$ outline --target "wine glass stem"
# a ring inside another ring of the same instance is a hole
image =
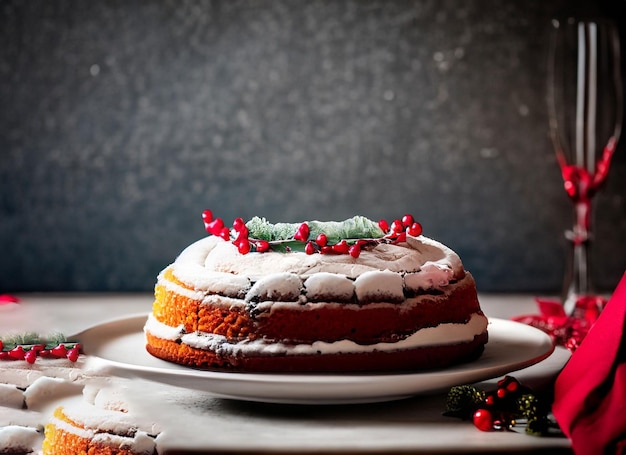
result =
[[[564,286],[563,304],[565,312],[570,316],[574,314],[576,307],[576,302],[579,297],[591,294],[592,288],[590,279],[589,250],[590,238],[589,223],[591,207],[591,200],[580,201],[575,203],[575,223],[571,231],[566,231],[565,236],[571,243],[568,268],[566,275]]]

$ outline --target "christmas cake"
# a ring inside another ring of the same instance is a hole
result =
[[[158,275],[153,308],[144,327],[147,352],[161,359],[198,368],[232,371],[287,372],[411,371],[438,368],[473,360],[480,356],[488,339],[487,319],[481,310],[474,280],[454,251],[440,243],[422,235],[421,225],[409,214],[390,223],[373,221],[358,216],[343,222],[271,223],[257,216],[246,223],[238,217],[230,228],[206,210],[203,215],[206,230],[211,235],[190,245]]]

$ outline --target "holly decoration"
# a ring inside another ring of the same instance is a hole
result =
[[[522,421],[526,422],[525,433],[538,436],[547,434],[555,425],[549,418],[549,406],[535,395],[512,376],[506,376],[498,382],[495,390],[485,392],[473,386],[467,385],[456,386],[451,388],[447,396],[444,415],[472,421],[476,428],[482,431],[505,431],[509,430]]]
[[[66,341],[64,336],[59,334],[49,338],[44,338],[32,333],[18,335],[11,338],[0,339],[0,360],[17,361],[25,361],[30,364],[36,363],[37,358],[50,358],[55,359],[66,358],[72,362],[77,361],[81,351],[81,347],[79,343]]]
[[[408,214],[390,224],[385,219],[376,223],[364,217],[357,216],[343,222],[323,222],[315,221],[300,223],[283,223],[271,224],[262,218],[256,217],[245,223],[242,218],[236,218],[229,229],[221,218],[215,218],[210,210],[205,210],[202,214],[205,229],[208,233],[232,242],[241,254],[252,252],[287,252],[300,251],[309,254],[345,254],[357,259],[362,250],[384,243],[393,244],[405,242],[407,235],[418,238],[422,233],[422,225],[416,221],[412,215]]]

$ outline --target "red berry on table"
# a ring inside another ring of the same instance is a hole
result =
[[[494,422],[492,413],[488,410],[484,409],[478,409],[473,416],[473,423],[479,430],[487,432],[488,431],[493,431]]]
[[[517,382],[516,380],[511,382],[506,385],[506,389],[511,392],[515,392],[519,387],[519,382]]]
[[[0,360],[5,360],[9,359],[9,352],[7,351],[0,351]]]
[[[407,228],[406,233],[411,236],[416,237],[420,236],[422,233],[422,228],[421,224],[417,222],[414,222]]]
[[[328,240],[326,234],[322,233],[320,233],[316,238],[316,243],[321,247],[325,247],[327,244]]]
[[[379,219],[378,225],[379,227],[385,234],[389,232],[389,225],[387,221],[383,219],[381,219],[380,221]]]

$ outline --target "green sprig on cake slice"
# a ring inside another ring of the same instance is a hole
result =
[[[33,364],[38,357],[45,358],[66,358],[72,362],[76,362],[80,353],[81,347],[79,343],[67,341],[65,337],[61,334],[55,334],[48,337],[43,337],[35,333],[24,333],[0,339],[0,360],[22,360],[28,363]]]
[[[332,221],[328,222],[314,221],[299,223],[270,223],[265,218],[255,217],[246,223],[242,218],[236,218],[230,228],[226,226],[221,218],[214,218],[211,210],[206,210],[201,214],[207,232],[232,242],[241,254],[252,252],[264,253],[269,251],[286,253],[291,252],[304,252],[308,254],[350,254],[354,259],[358,257],[363,249],[383,243],[396,243],[405,242],[407,235],[416,237],[422,234],[422,227],[410,213],[390,224],[383,219],[376,223],[363,216],[356,216],[341,222]]]

